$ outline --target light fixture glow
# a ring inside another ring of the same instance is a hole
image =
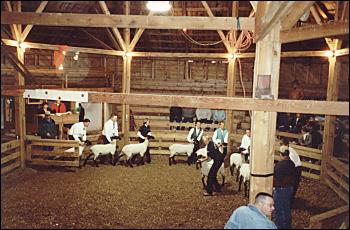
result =
[[[325,55],[328,57],[332,57],[336,54],[334,52],[329,50],[328,52],[327,50]]]
[[[131,52],[127,52],[126,51],[125,56],[130,57],[132,57],[132,53]]]
[[[76,52],[73,58],[73,59],[77,61],[79,57],[79,52]]]
[[[29,48],[28,47],[28,45],[27,44],[22,42],[23,43],[19,43],[19,47],[23,49]]]
[[[62,54],[65,55],[66,55],[66,51],[62,51]]]
[[[234,59],[235,58],[235,54],[234,53],[230,53],[232,54],[229,54],[229,59]]]
[[[57,69],[61,70],[65,69],[63,68],[63,64],[60,64],[59,68]]]
[[[165,12],[169,10],[170,10],[171,6],[169,2],[170,1],[148,1],[147,5],[146,3],[147,8],[151,11],[158,12]]]
[[[187,28],[183,28],[182,31],[185,32],[187,31]]]
[[[192,60],[188,60],[189,63],[195,62]]]
[[[217,62],[213,60],[213,61],[210,62],[214,64]]]

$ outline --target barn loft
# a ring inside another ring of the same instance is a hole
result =
[[[286,137],[296,141],[292,145],[302,158],[303,178],[326,187],[338,200],[333,207],[310,214],[306,225],[292,226],[318,228],[333,218],[341,219],[338,227],[348,227],[348,217],[349,184],[349,1],[170,1],[165,12],[153,11],[147,8],[148,1],[1,1],[1,176],[9,181],[6,185],[17,183],[10,179],[35,166],[51,166],[76,167],[80,165],[77,141],[68,140],[69,128],[79,121],[80,104],[85,108],[85,118],[92,120],[87,132],[87,138],[95,145],[101,137],[103,126],[111,114],[118,114],[119,136],[123,138],[118,143],[119,149],[130,143],[137,143],[137,131],[146,118],[150,118],[154,139],[149,144],[151,156],[160,160],[169,155],[169,145],[176,143],[186,144],[188,131],[195,124],[169,119],[170,108],[174,107],[219,110],[225,110],[225,124],[229,134],[228,149],[224,164],[227,168],[229,157],[239,146],[246,130],[251,130],[249,203],[253,203],[258,191],[272,193],[274,164],[279,160],[278,151],[281,138]],[[317,148],[299,145],[298,141],[304,134],[278,128],[282,115],[292,117],[299,113],[307,117],[314,117],[318,123],[323,141]],[[38,112],[43,102],[48,102],[50,107],[59,97],[71,113],[51,116],[58,126],[57,139],[42,139],[38,136],[40,119]],[[15,212],[6,212],[7,198],[2,195],[2,226],[7,228],[32,226],[42,228],[52,227],[38,222],[34,225],[23,225],[13,216]],[[170,225],[157,220],[148,225],[132,225],[132,227],[173,227],[179,228],[208,227],[208,225]],[[302,98],[290,98],[294,81],[298,81],[303,92]],[[210,122],[201,125],[210,136],[218,125]],[[124,223],[119,225],[93,225],[104,228],[131,227]],[[73,173],[79,175],[94,169],[84,167]],[[55,227],[89,227],[76,223]],[[58,161],[56,155],[64,155],[67,159]],[[61,173],[62,178],[66,178],[65,172],[50,168]],[[223,205],[229,202],[221,197]],[[220,228],[224,226],[215,225],[209,227]],[[6,186],[5,194],[11,194]],[[229,216],[231,211],[220,216]],[[119,165],[112,170],[119,171]]]

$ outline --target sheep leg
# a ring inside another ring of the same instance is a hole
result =
[[[230,165],[230,171],[232,177],[234,173],[234,165],[232,165],[231,167]]]
[[[188,166],[189,165],[190,166],[191,165],[190,158],[189,156],[187,159]]]
[[[248,181],[245,181],[244,184],[245,193],[245,197],[248,197],[247,192],[248,189],[247,186]]]
[[[241,189],[241,185],[243,180],[243,176],[240,176],[239,182],[238,193]]]
[[[239,176],[239,168],[237,166],[237,171],[236,182],[238,182]]]
[[[169,166],[171,166],[172,157],[169,157]]]
[[[221,185],[223,188],[225,181],[225,177],[226,176],[222,175],[222,185]]]
[[[85,158],[83,165],[85,167],[86,164],[88,159],[93,155],[95,154],[91,153]]]
[[[142,156],[141,159],[141,164],[144,165],[144,156]]]
[[[97,160],[98,156],[94,158],[94,162],[96,167],[99,167]]]
[[[197,169],[202,168],[202,162],[201,161],[197,161],[196,164],[196,169],[199,170]]]
[[[206,185],[204,180],[205,178],[204,174],[203,176],[202,174],[202,178],[201,178],[203,186],[203,189],[206,189]]]
[[[173,155],[172,160],[174,165],[176,165],[175,155],[174,157]]]
[[[132,168],[133,168],[132,161],[131,163],[131,159],[130,157],[127,161],[127,167],[128,165]]]

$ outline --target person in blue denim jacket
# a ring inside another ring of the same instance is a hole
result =
[[[261,192],[256,195],[254,204],[249,204],[246,206],[242,206],[235,210],[224,227],[224,229],[277,229],[276,225],[270,220],[274,209],[274,201],[272,195],[267,193]]]

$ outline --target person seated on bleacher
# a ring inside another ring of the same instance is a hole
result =
[[[72,125],[68,132],[69,141],[70,140],[74,140],[79,141],[79,144],[82,145],[86,143],[88,145],[92,144],[91,143],[91,141],[87,140],[87,133],[86,129],[89,125],[90,124],[90,120],[86,118],[82,121],[84,122],[79,122]]]
[[[299,113],[297,113],[296,116],[291,118],[290,123],[290,131],[293,133],[300,133],[303,126],[306,124],[307,120],[305,116]]]
[[[54,121],[51,117],[49,111],[47,111],[44,116],[44,118],[40,124],[39,131],[40,132],[38,132],[42,139],[57,139],[58,134],[55,122]],[[55,148],[52,146],[43,146],[43,150],[47,151],[51,151]]]
[[[213,123],[212,119],[211,121],[212,113],[211,109],[209,109],[197,108],[196,110],[196,114],[197,120],[201,121],[201,123],[204,123],[209,124]]]
[[[187,139],[189,143],[193,143],[194,145],[193,151],[190,157],[189,156],[187,161],[190,166],[191,163],[195,163],[197,161],[197,157],[196,153],[199,148],[199,144],[202,138],[203,132],[202,128],[201,127],[201,122],[196,120],[195,127],[191,128],[187,136]]]
[[[60,100],[61,98],[59,97],[56,101],[56,103],[53,103],[52,106],[52,112],[55,113],[67,113],[66,105]]]
[[[193,119],[196,115],[196,109],[194,108],[182,108],[182,114],[183,118],[182,122],[188,122],[193,123]]]
[[[182,108],[180,107],[174,107],[174,106],[170,108],[169,121],[172,122],[181,122],[182,120]],[[176,129],[178,130],[180,129],[180,125],[179,127],[178,125]],[[171,126],[170,128],[172,128]]]
[[[278,113],[277,116],[277,121],[276,126],[277,124],[277,129],[278,131],[287,132],[289,131],[289,124],[288,122],[289,118],[287,113]]]
[[[104,127],[102,133],[103,143],[106,144],[110,143],[113,139],[119,139],[120,141],[120,138],[118,134],[118,130],[117,115],[113,114],[112,114],[110,118],[104,125]]]
[[[307,127],[303,127],[302,130],[302,136],[303,137],[299,138],[299,144],[306,147],[311,147],[312,139],[312,137],[308,128]]]
[[[225,127],[225,123],[224,121],[220,121],[219,126],[214,132],[212,139],[214,143],[218,146],[221,153],[223,153],[224,157],[226,156],[227,152],[228,137],[229,133],[227,129]]]
[[[224,121],[226,119],[226,115],[225,110],[212,110],[212,115],[213,121],[216,125],[217,124],[221,121]]]

